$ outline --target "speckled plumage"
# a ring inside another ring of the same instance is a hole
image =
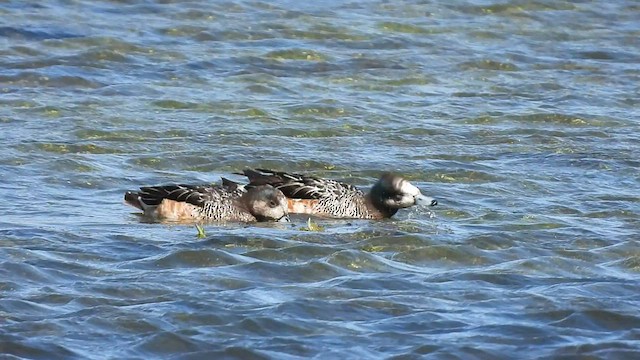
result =
[[[250,186],[256,186],[268,184],[282,191],[288,199],[289,213],[303,213],[338,218],[378,219],[391,217],[401,208],[412,206],[421,201],[427,201],[432,207],[438,203],[434,200],[423,196],[418,189],[405,180],[398,176],[387,173],[383,174],[367,194],[354,186],[333,180],[315,177],[307,175],[273,171],[264,169],[247,169],[242,173],[250,179]]]
[[[145,215],[156,220],[179,222],[239,221],[244,222],[278,220],[288,218],[288,213],[286,209],[286,199],[280,191],[268,185],[247,189],[236,183],[223,178],[223,185],[170,185],[141,187],[139,192],[128,191],[125,195],[125,200],[128,204],[143,210]]]

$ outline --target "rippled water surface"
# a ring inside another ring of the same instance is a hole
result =
[[[640,5],[635,1],[386,1],[368,0],[316,2],[278,1],[8,1],[0,2],[0,352],[9,359],[120,359],[124,358],[225,359],[606,358],[640,358],[640,109]],[[247,167],[264,167],[326,176],[369,187],[383,170],[399,172],[441,203],[436,209],[407,208],[388,221],[318,221],[324,231],[303,231],[307,218],[297,216],[292,224],[208,225],[206,238],[197,238],[194,227],[144,223],[122,201],[123,191],[145,185],[178,182],[211,182]]]

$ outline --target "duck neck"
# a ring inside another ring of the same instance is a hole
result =
[[[389,218],[393,216],[399,210],[396,208],[392,208],[385,205],[382,199],[384,198],[384,194],[380,188],[376,184],[371,190],[365,197],[365,200],[369,206],[367,208],[372,209],[371,214],[372,212],[372,218]]]
[[[246,198],[245,199],[246,195],[245,193],[242,197],[232,200],[233,202],[234,208],[237,209],[238,215],[240,217],[247,219],[252,218],[256,218],[254,219],[258,220],[256,216],[252,213],[246,203],[247,199]]]

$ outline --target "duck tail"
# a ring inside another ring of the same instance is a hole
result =
[[[242,185],[236,182],[231,180],[224,177],[221,177],[222,181],[222,186],[230,190],[230,191],[234,191],[238,190],[241,191],[245,191],[245,185]]]
[[[144,208],[142,203],[140,199],[139,193],[132,191],[127,191],[124,196],[124,199],[126,203],[132,206],[144,211]]]

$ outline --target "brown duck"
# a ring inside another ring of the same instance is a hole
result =
[[[282,192],[270,185],[253,186],[247,188],[237,183],[223,178],[223,185],[168,185],[141,187],[139,191],[126,191],[124,198],[126,203],[143,211],[144,215],[154,220],[184,223],[195,223],[219,221],[235,221],[244,222],[267,221],[289,221],[286,199]]]

